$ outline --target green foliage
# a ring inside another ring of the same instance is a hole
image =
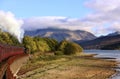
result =
[[[23,43],[24,47],[28,49],[28,53],[35,53],[33,52],[37,51],[37,47],[36,43],[33,39],[33,38],[29,36],[25,36],[23,39]]]
[[[17,39],[18,38],[16,38],[8,33],[6,32],[2,32],[0,29],[0,43],[4,44],[15,45],[19,46],[20,44]]]
[[[65,55],[69,55],[79,53],[83,51],[81,50],[83,50],[81,46],[75,43],[66,41],[67,40],[63,40],[62,43],[61,41],[58,47],[58,51],[60,51],[64,53]]]
[[[12,45],[18,46],[22,46],[21,42],[20,44],[17,38],[9,34],[9,38],[11,39],[12,43]]]
[[[64,51],[65,48],[68,43],[68,41],[64,40],[60,42],[58,46],[58,49],[56,50],[63,51]]]
[[[51,49],[47,43],[43,38],[38,37],[34,37],[34,41],[36,42],[37,47],[37,51],[45,52],[50,51],[51,51]]]
[[[83,49],[77,44],[75,43],[68,43],[65,48],[64,50],[64,54],[69,55],[78,53],[82,52]]]
[[[41,38],[37,36],[35,37],[25,36],[23,39],[23,40],[22,44],[19,43],[17,39],[18,38],[16,38],[8,33],[6,32],[2,32],[0,29],[0,43],[14,45],[20,46],[24,46],[27,50],[27,52],[31,54],[35,52],[47,52],[54,51],[55,53],[55,55],[60,55],[67,54],[65,55],[74,54],[82,51],[82,49],[78,44],[66,41],[66,40],[61,41],[58,45],[58,43],[55,39],[47,38]]]
[[[60,51],[55,51],[55,53],[53,54],[58,55],[64,55],[64,52]]]
[[[47,38],[41,38],[37,36],[35,37],[25,36],[23,40],[23,43],[24,47],[28,49],[30,51],[28,53],[40,52],[44,52],[55,51],[56,49],[56,47],[58,43],[56,40]]]
[[[49,46],[51,50],[51,51],[55,51],[57,49],[58,41],[54,39],[48,38],[43,38],[47,43]]]

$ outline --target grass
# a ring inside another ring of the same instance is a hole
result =
[[[109,77],[115,73],[116,71],[112,68],[116,67],[116,62],[111,60],[107,60],[99,59],[91,57],[89,57],[93,55],[85,55],[81,54],[83,55],[75,55],[67,56],[63,55],[61,56],[53,56],[55,55],[49,56],[43,55],[35,57],[35,55],[31,60],[27,62],[27,64],[22,67],[18,74],[19,78],[22,79],[105,79]]]

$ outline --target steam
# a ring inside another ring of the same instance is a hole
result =
[[[10,12],[8,12],[0,11],[0,29],[4,30],[2,31],[7,31],[8,32],[17,38],[19,42],[22,42],[22,39],[24,35],[24,30],[20,27],[23,25],[23,21],[19,19],[16,19],[14,15],[15,14],[13,14]]]

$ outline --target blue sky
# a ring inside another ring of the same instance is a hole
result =
[[[84,30],[92,33],[98,36],[103,35],[105,35],[112,32],[119,31],[120,31],[120,0],[0,0],[0,25],[4,26],[6,28],[5,26],[9,27],[14,29],[14,27],[19,27],[18,30],[34,30],[38,29],[51,27],[58,28],[63,28],[73,30]],[[4,28],[2,27],[0,26],[0,28]],[[20,31],[19,33],[21,33]]]
[[[87,0],[1,0],[0,3],[0,9],[6,11],[10,11],[16,15],[16,17],[20,17],[24,18],[39,16],[64,16],[74,18],[80,18],[84,16],[90,12],[90,10],[84,6],[84,2]]]

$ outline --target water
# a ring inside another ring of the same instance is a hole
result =
[[[113,58],[117,58],[115,60],[119,62],[120,62],[120,50],[86,50],[83,52],[93,54],[99,54],[95,57],[104,57]],[[117,73],[119,74],[115,74],[117,75],[112,78],[110,79],[120,79],[120,73]],[[116,70],[120,72],[120,69],[116,69]],[[120,64],[117,65],[120,67]]]

